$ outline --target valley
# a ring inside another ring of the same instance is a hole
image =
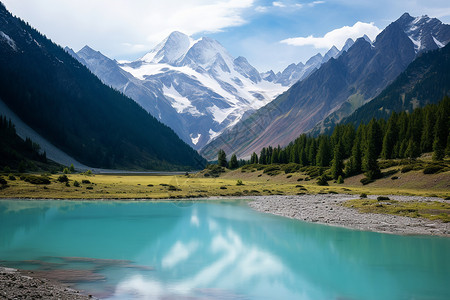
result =
[[[401,0],[396,5],[319,1],[206,1],[128,2],[124,0],[70,4],[54,0],[0,1],[0,238],[0,298],[87,299],[434,299],[449,299],[450,203],[450,29],[446,3],[434,2],[427,7]]]

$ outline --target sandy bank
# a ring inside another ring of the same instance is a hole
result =
[[[254,201],[249,202],[249,206],[258,211],[301,220],[361,230],[404,235],[433,235],[450,237],[450,223],[446,223],[419,218],[412,218],[400,216],[383,214],[364,213],[360,213],[355,209],[345,207],[340,204],[347,200],[359,198],[355,195],[335,194],[319,195],[277,196],[262,196],[248,197]],[[398,196],[390,195],[389,198],[398,201],[434,201],[447,202],[440,198],[436,198],[412,196]],[[369,198],[376,199],[377,195],[369,195]]]

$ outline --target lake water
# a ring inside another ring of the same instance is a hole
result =
[[[0,264],[15,267],[33,270],[64,278],[90,294],[107,299],[346,299],[450,299],[450,238],[399,236],[351,230],[303,222],[256,212],[250,209],[244,201],[222,202],[176,202],[64,201],[36,201],[2,200],[0,204]]]

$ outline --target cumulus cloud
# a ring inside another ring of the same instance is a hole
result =
[[[275,7],[286,7],[286,5],[281,2],[274,2],[271,4]]]
[[[345,26],[331,31],[327,33],[322,37],[313,37],[315,36],[289,38],[281,41],[281,43],[296,46],[304,46],[311,45],[318,49],[325,48],[331,48],[333,45],[340,49],[344,46],[345,42],[348,38],[356,39],[363,36],[365,33],[372,41],[379,34],[381,30],[372,23],[357,22],[352,26]]]
[[[159,42],[174,30],[178,30],[190,35],[202,32],[218,32],[230,27],[242,25],[246,23],[244,16],[245,11],[253,6],[255,0],[164,0],[133,0],[132,4],[127,0],[82,0],[72,1],[50,0],[2,0],[10,11],[31,23],[36,28],[63,46],[68,45],[76,49],[80,48],[86,43],[97,48],[107,48],[110,52],[123,51],[125,45],[129,52],[135,52],[140,50],[145,46],[149,48]]]

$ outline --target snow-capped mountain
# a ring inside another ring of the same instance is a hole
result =
[[[334,46],[327,51],[323,56],[319,53],[310,58],[304,65],[301,61],[297,64],[293,63],[288,66],[283,71],[276,74],[271,70],[267,72],[261,74],[262,78],[275,83],[278,83],[284,86],[289,87],[297,82],[302,80],[306,78],[314,71],[320,68],[321,65],[327,62],[332,58],[337,58],[345,52],[354,44],[353,40],[349,38],[346,42],[344,46],[340,51]]]
[[[256,112],[245,120],[238,123],[231,129],[226,131],[202,149],[201,154],[208,159],[216,157],[218,149],[222,149],[227,153],[235,153],[238,157],[247,158],[254,152],[258,153],[262,147],[273,146],[285,146],[304,132],[322,133],[364,104],[370,101],[379,94],[408,67],[408,65],[424,51],[429,51],[448,44],[450,40],[450,25],[444,24],[436,19],[431,19],[426,16],[415,18],[406,13],[396,21],[387,26],[376,38],[373,42],[366,36],[357,39],[354,43],[349,40],[344,52],[335,59],[331,59],[303,80],[293,85],[284,93]]]
[[[285,91],[288,87],[262,78],[259,72],[243,57],[233,58],[223,46],[215,40],[206,37],[195,40],[180,32],[173,32],[163,41],[141,58],[135,61],[122,63],[110,59],[98,52],[86,47],[76,53],[77,59],[84,64],[105,83],[119,90],[133,99],[162,122],[174,129],[181,138],[196,149],[200,149],[208,142],[226,129],[234,125],[245,115],[260,108]]]
[[[415,52],[418,53],[424,51],[432,50],[444,47],[450,39],[449,32],[449,27],[444,24],[439,20],[435,18],[430,18],[426,15],[415,18],[406,13],[401,16],[401,18],[397,21],[409,38],[414,44]]]

